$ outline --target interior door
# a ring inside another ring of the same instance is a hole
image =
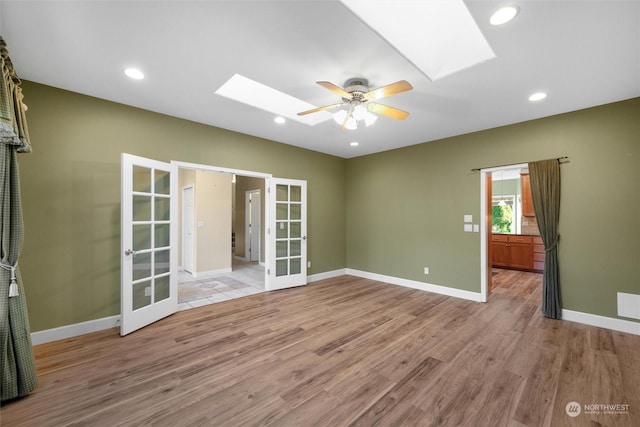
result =
[[[175,198],[172,193],[177,186],[177,175],[170,164],[122,153],[121,163],[122,173],[121,213],[121,335],[125,335],[171,314],[177,312],[177,277],[176,272],[177,260],[176,249],[177,235],[174,224]]]
[[[261,203],[259,190],[249,192],[249,203],[250,209],[247,209],[250,217],[249,220],[249,261],[259,261],[260,257],[260,237],[261,233],[260,210]]]
[[[186,272],[190,273],[194,272],[194,208],[194,189],[192,185],[187,187],[183,188],[183,195],[182,222],[183,228],[182,237],[183,235],[182,252],[183,257],[182,267]]]
[[[307,181],[276,178],[271,178],[269,190],[269,232],[272,238],[268,239],[271,246],[268,253],[269,260],[267,272],[268,279],[266,289],[271,290],[281,289],[304,285],[308,282],[306,273],[307,263]]]

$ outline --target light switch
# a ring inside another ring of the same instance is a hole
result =
[[[471,223],[473,221],[472,216],[473,215],[464,215],[464,222],[467,223]]]
[[[204,221],[201,221],[201,220],[197,222],[197,227],[199,228],[203,228],[204,226]]]
[[[472,224],[464,224],[464,231],[467,232],[472,232]]]
[[[474,224],[473,227],[473,231],[475,232],[479,232],[479,226],[478,224]]]

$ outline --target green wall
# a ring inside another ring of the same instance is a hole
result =
[[[32,332],[120,314],[120,153],[124,152],[165,161],[176,160],[273,174],[278,177],[308,180],[308,255],[313,264],[309,274],[346,268],[345,187],[346,160],[331,156],[146,111],[29,82],[23,82],[25,101],[29,107],[28,122],[34,152],[19,157],[26,233],[20,264],[26,292]]]
[[[559,249],[560,277],[563,308],[617,318],[616,295],[617,291],[640,294],[640,276],[637,265],[640,258],[640,97],[626,101],[474,133],[348,160],[347,165],[347,264],[350,268],[472,291],[480,292],[480,233],[463,233],[463,214],[473,214],[474,224],[480,221],[480,175],[470,169],[568,156],[571,163],[562,164],[562,202],[559,228],[561,236]],[[425,266],[431,268],[428,277],[422,273]]]
[[[26,289],[32,332],[117,315],[120,310],[120,152],[125,152],[164,161],[177,160],[268,173],[281,177],[308,180],[308,253],[313,265],[308,274],[350,268],[478,292],[480,288],[480,234],[463,232],[463,214],[472,214],[477,224],[480,216],[480,177],[470,169],[569,155],[570,163],[562,165],[562,192],[560,260],[561,288],[564,308],[616,318],[616,291],[640,294],[640,282],[636,265],[640,257],[640,120],[640,98],[618,103],[347,160],[154,113],[29,82],[23,84],[34,153],[20,156],[26,235],[20,265]],[[428,277],[421,272],[425,266],[431,267]]]

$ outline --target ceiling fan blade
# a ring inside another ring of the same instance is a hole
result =
[[[376,103],[368,103],[367,106],[368,110],[397,120],[403,120],[410,116],[408,112],[391,107],[384,105]]]
[[[328,110],[344,105],[344,103],[336,103],[338,104],[333,104],[320,107],[305,111],[297,113],[298,116],[301,116],[321,111]]]
[[[411,84],[405,80],[402,80],[370,91],[365,94],[365,98],[370,100],[374,100],[393,95],[414,89]]]
[[[345,91],[344,89],[330,82],[324,81],[318,81],[317,84],[339,95],[343,98],[350,99],[352,97],[350,93]]]

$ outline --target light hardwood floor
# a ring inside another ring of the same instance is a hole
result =
[[[639,426],[640,414],[640,337],[568,322],[545,319],[539,309],[541,278],[537,274],[501,270],[494,278],[497,286],[486,305],[349,276],[317,282],[301,288],[259,294],[183,311],[123,338],[113,329],[35,347],[40,386],[32,395],[5,405],[0,412],[1,426],[125,425],[200,426],[272,425],[277,426],[419,426],[444,425],[495,426]],[[586,414],[586,405],[628,404],[628,414]],[[582,405],[582,413],[572,419],[564,409],[572,400]]]

